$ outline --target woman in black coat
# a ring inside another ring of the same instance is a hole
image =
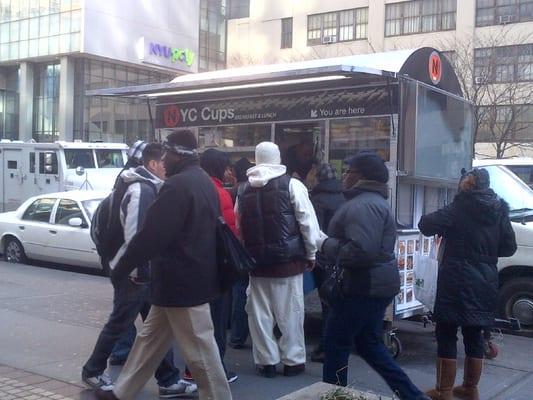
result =
[[[324,163],[316,170],[316,177],[317,183],[313,188],[310,194],[310,198],[316,213],[320,228],[323,232],[327,231],[330,221],[335,213],[345,201],[342,184],[337,178],[336,169],[330,164]],[[310,359],[314,362],[323,362],[325,356],[324,351],[325,329],[325,325],[328,315],[328,307],[325,303],[321,302],[322,314],[321,334],[319,344],[313,351]],[[322,285],[329,275],[328,267],[331,267],[331,261],[326,260],[323,254],[318,252],[316,266],[312,271],[316,285],[318,288]]]
[[[436,336],[438,345],[437,376],[436,388],[427,394],[433,399],[452,400],[454,395],[462,399],[479,399],[477,386],[482,372],[483,346],[482,328],[493,326],[498,295],[498,273],[496,265],[499,257],[507,257],[513,255],[516,250],[515,236],[510,222],[508,205],[489,188],[490,182],[488,172],[484,169],[474,169],[468,173],[464,173],[459,184],[459,192],[451,204],[435,212],[422,217],[419,223],[419,229],[425,236],[438,235],[444,238],[444,251],[440,265],[434,315],[436,322]],[[463,385],[453,388],[456,372],[457,345],[457,330],[459,326],[462,330],[466,355]]]

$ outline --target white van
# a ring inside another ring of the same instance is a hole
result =
[[[502,165],[506,167],[515,174],[521,179],[529,186],[533,188],[533,158],[527,157],[515,157],[517,158],[501,159],[484,159],[474,160],[474,166]]]
[[[499,304],[499,314],[504,318],[517,318],[523,326],[533,327],[533,190],[506,167],[502,165],[479,165],[479,160],[474,160],[473,166],[485,168],[490,173],[491,188],[509,204],[511,221],[516,237],[518,247],[517,251],[513,256],[499,259],[498,266],[500,281]]]
[[[93,190],[111,190],[115,179],[126,163],[128,145],[119,143],[91,143],[75,142],[35,143],[16,141],[0,140],[0,162],[2,166],[0,176],[0,212],[15,210],[24,201],[32,196],[48,193],[82,189]]]

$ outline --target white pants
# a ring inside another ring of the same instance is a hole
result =
[[[155,370],[172,344],[173,340],[177,342],[182,352],[183,357],[198,385],[199,400],[231,400],[232,397],[214,337],[214,333],[209,304],[184,308],[176,307],[164,307],[152,306],[141,330],[137,335],[133,346],[113,390],[114,394],[121,400],[131,400],[143,387]]]
[[[246,307],[248,317],[250,333],[253,343],[253,352],[254,362],[258,365],[276,365],[281,361],[284,365],[292,366],[305,363],[306,359],[304,328],[304,314],[303,273],[295,276],[286,278],[273,278],[251,277],[247,293],[248,297]],[[274,328],[276,323],[283,336],[278,341],[274,335]]]

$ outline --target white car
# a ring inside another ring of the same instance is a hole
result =
[[[529,187],[533,188],[533,158],[525,157],[515,157],[517,158],[501,159],[479,159],[473,160],[473,166],[481,167],[485,166],[496,165],[503,165],[515,174],[526,183]]]
[[[41,195],[32,197],[26,201],[15,211],[0,214],[0,245],[6,261],[16,263],[25,263],[30,259],[100,269],[102,266],[94,244],[90,236],[90,225],[93,214],[99,203],[110,193],[97,191],[69,191]]]

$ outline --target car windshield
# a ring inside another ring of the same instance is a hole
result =
[[[82,204],[89,218],[89,220],[92,220],[92,218],[98,206],[103,199],[92,199],[90,200],[82,201]]]
[[[122,152],[121,150],[97,149],[96,151],[98,166],[100,168],[120,168],[124,167],[124,162]]]
[[[504,167],[494,165],[482,167],[488,171],[490,176],[491,188],[502,198],[509,204],[511,212],[517,213],[524,212],[533,211],[533,191],[522,181]]]
[[[89,168],[95,168],[94,156],[93,155],[93,150],[89,149],[64,149],[67,167],[69,169],[74,169],[78,167]]]
[[[528,185],[528,186],[533,187],[533,165],[507,165],[506,167],[512,171],[514,173]]]

